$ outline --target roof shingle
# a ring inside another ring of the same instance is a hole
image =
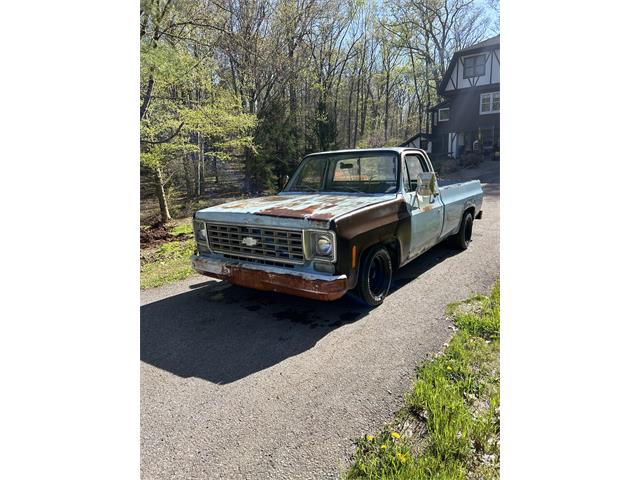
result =
[[[458,51],[455,53],[459,53],[480,48],[482,48],[500,44],[500,34],[495,36],[487,39]]]

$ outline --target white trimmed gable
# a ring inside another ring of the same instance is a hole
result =
[[[456,63],[453,67],[445,89],[445,91],[451,91],[478,86],[496,84],[500,84],[500,48],[483,52],[456,56]],[[476,70],[468,68],[467,71],[468,76],[465,79],[465,59],[469,59],[467,65],[477,65],[484,60],[484,73],[480,75],[475,75],[475,73],[480,73],[481,69]]]

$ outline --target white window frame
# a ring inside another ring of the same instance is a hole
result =
[[[494,104],[496,95],[499,99],[500,91],[496,92],[490,92],[481,94],[480,97],[479,114],[482,115],[498,113],[500,112],[499,106],[497,109],[494,109]],[[489,111],[483,111],[482,108],[483,99],[489,97]]]
[[[442,108],[438,110],[438,121],[440,122],[449,121],[450,115],[450,108],[448,107],[444,108]],[[441,115],[444,110],[445,112],[445,109],[448,113],[448,118],[444,119],[443,119]]]

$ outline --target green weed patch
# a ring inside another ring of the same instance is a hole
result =
[[[475,296],[468,300],[450,305],[447,310],[458,329],[442,354],[420,366],[412,389],[405,397],[405,406],[398,414],[394,423],[377,436],[369,435],[357,441],[354,463],[343,477],[347,479],[499,479],[499,365],[500,289],[498,281],[489,296]]]
[[[190,257],[194,252],[195,248],[195,243],[193,239],[168,242],[161,245],[151,252],[146,252],[141,258],[140,280],[141,288],[143,289],[155,287],[174,281],[185,279],[195,273],[191,266]]]

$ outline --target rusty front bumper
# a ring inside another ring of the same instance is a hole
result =
[[[297,271],[276,267],[229,260],[224,260],[203,256],[193,255],[191,259],[193,267],[200,274],[227,281],[234,284],[255,289],[282,293],[314,299],[328,301],[338,299],[348,291],[346,275],[331,276]]]

